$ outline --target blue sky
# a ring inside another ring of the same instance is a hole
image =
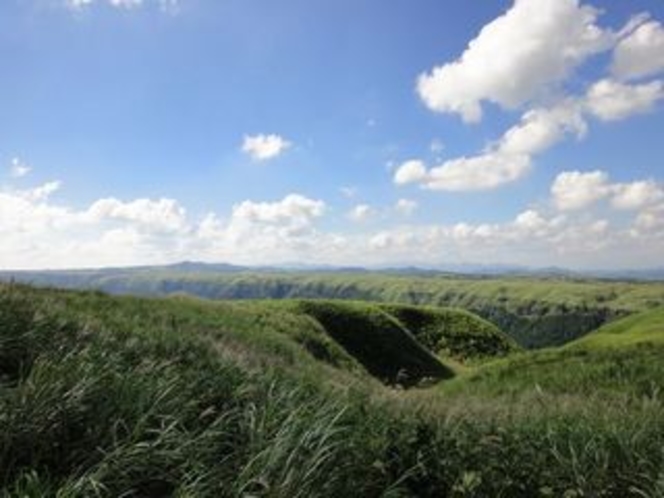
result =
[[[6,0],[0,6],[0,110],[0,237],[0,268],[44,268],[165,263],[187,259],[255,264],[312,263],[380,265],[411,264],[431,266],[460,263],[555,265],[577,268],[664,266],[664,177],[662,168],[664,116],[664,5],[658,0],[621,2],[560,0],[476,1],[283,0]]]

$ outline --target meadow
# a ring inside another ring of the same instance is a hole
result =
[[[0,285],[0,496],[7,497],[200,497],[333,497],[484,496],[664,497],[664,413],[661,387],[664,383],[664,314],[655,309],[617,320],[565,346],[526,352],[495,326],[464,310],[323,300],[211,301],[180,295],[163,298],[110,296],[100,292],[42,289],[12,283]]]

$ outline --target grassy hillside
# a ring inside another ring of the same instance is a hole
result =
[[[304,301],[279,303],[278,307],[293,309],[312,318],[321,325],[325,332],[361,363],[373,375],[390,383],[411,384],[425,378],[449,378],[454,375],[452,371],[439,362],[431,352],[421,345],[407,329],[391,315],[374,306],[364,303],[354,303],[335,301]]]
[[[594,332],[568,345],[571,348],[604,348],[608,347],[621,348],[646,343],[660,345],[664,344],[664,307],[644,312],[638,313],[606,325]]]
[[[491,497],[583,496],[630,497],[664,495],[664,412],[660,393],[653,386],[661,385],[661,351],[654,345],[632,347],[612,379],[598,376],[594,387],[586,374],[594,363],[600,371],[619,358],[616,350],[562,350],[509,356],[428,390],[394,390],[374,381],[351,355],[321,330],[322,322],[336,326],[331,317],[349,312],[326,303],[206,302],[189,298],[147,299],[26,288],[0,285],[0,497],[278,497]],[[550,375],[549,382],[533,386],[528,380],[528,361]],[[314,356],[301,338],[318,339],[325,352]],[[547,354],[571,359],[568,364],[544,363]],[[383,325],[390,314],[356,318]],[[351,303],[353,319],[367,310]]]
[[[380,304],[380,308],[394,317],[417,338],[420,343],[429,350],[444,358],[450,358],[462,362],[502,356],[520,349],[512,339],[501,331],[494,325],[473,314],[461,310],[407,305],[389,304]]]
[[[599,397],[607,400],[624,397],[626,393],[638,400],[660,399],[664,378],[664,307],[624,318],[607,325],[588,335],[561,348],[544,350],[527,354],[517,354],[505,360],[499,360],[479,369],[468,377],[443,387],[448,392],[462,392],[466,395],[471,392],[485,396],[531,393],[565,395],[569,398],[579,396],[582,400],[588,397]]]
[[[149,295],[166,295],[177,292],[215,299],[244,299],[323,298],[366,300],[421,305],[448,306],[466,309],[479,315],[495,324],[523,346],[533,348],[560,345],[582,336],[608,322],[626,315],[664,305],[664,283],[625,282],[560,278],[510,277],[465,277],[449,275],[395,274],[374,272],[346,273],[269,272],[223,271],[207,271],[187,266],[182,268],[115,270],[12,274],[17,278],[37,283],[74,287],[98,288],[109,292]]]

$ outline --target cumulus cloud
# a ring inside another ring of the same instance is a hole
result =
[[[492,189],[506,183],[511,182],[523,176],[529,171],[531,166],[530,157],[522,154],[512,155],[503,153],[499,150],[490,150],[484,154],[472,157],[463,157],[447,161],[440,165],[432,168],[428,173],[424,185],[427,189],[449,191],[475,191]]]
[[[266,161],[277,157],[290,147],[292,144],[279,135],[273,134],[259,134],[251,136],[245,136],[242,146],[242,151],[249,155],[253,160],[260,161]]]
[[[629,210],[640,209],[658,202],[664,198],[664,188],[651,179],[644,181],[636,181],[631,183],[615,184],[613,187],[613,192],[612,205],[618,209]]]
[[[644,208],[664,199],[664,187],[651,180],[643,180],[625,183],[611,182],[606,172],[596,170],[591,172],[567,171],[558,174],[551,188],[554,205],[561,211],[570,211],[586,208],[603,199],[608,199],[612,207],[623,210],[635,210]]]
[[[433,111],[458,114],[467,122],[478,122],[482,117],[482,101],[488,101],[510,109],[516,108],[540,96],[554,85],[563,82],[572,70],[593,54],[606,50],[613,42],[612,34],[603,30],[595,24],[598,12],[590,6],[581,6],[577,0],[517,0],[508,11],[485,26],[457,60],[433,68],[430,72],[420,75],[417,84],[418,94],[426,105]]]
[[[664,97],[664,81],[658,80],[634,83],[627,80],[655,75],[664,70],[664,27],[644,14],[633,17],[618,33],[597,24],[599,11],[576,0],[515,0],[512,6],[502,15],[485,25],[457,59],[443,64],[419,76],[416,90],[427,107],[436,112],[458,114],[468,123],[482,119],[483,104],[489,102],[506,109],[526,108],[518,122],[497,139],[478,152],[450,158],[429,167],[416,158],[397,168],[392,180],[398,185],[417,183],[428,189],[446,191],[473,191],[493,189],[522,178],[532,169],[535,157],[567,137],[583,138],[587,130],[587,117],[593,117],[603,121],[615,121],[652,111]],[[610,71],[612,75],[590,84],[578,95],[569,94],[569,84],[575,70],[591,56],[611,50],[613,55]]]
[[[365,222],[373,216],[374,212],[370,206],[366,204],[360,204],[353,207],[348,214],[349,219],[355,222]]]
[[[633,235],[638,236],[642,234],[651,235],[661,235],[664,239],[664,204],[657,204],[640,211],[634,223],[634,230]]]
[[[128,202],[123,202],[114,198],[105,198],[94,202],[88,210],[88,215],[97,220],[116,220],[132,222],[153,231],[178,232],[186,226],[186,211],[176,200],[163,198],[158,200],[144,199],[139,199]]]
[[[113,198],[99,199],[84,209],[73,209],[53,199],[52,195],[60,186],[60,182],[50,182],[27,190],[0,188],[0,237],[4,242],[0,246],[0,268],[66,268],[166,263],[186,259],[223,260],[256,264],[268,261],[291,261],[314,255],[324,257],[335,252],[343,242],[343,237],[333,234],[323,234],[316,231],[315,220],[323,216],[327,207],[324,202],[298,194],[291,194],[278,201],[266,202],[244,201],[233,207],[227,220],[213,212],[199,220],[192,219],[181,204],[173,199],[139,199],[124,201]]]
[[[325,203],[319,200],[314,200],[298,194],[290,194],[282,200],[275,202],[261,202],[245,201],[233,207],[233,220],[246,220],[251,222],[270,223],[280,223],[286,221],[304,224],[309,224],[311,220],[322,215],[325,209]]]
[[[592,84],[583,98],[567,98],[549,107],[534,108],[523,113],[518,123],[507,130],[500,139],[490,144],[479,154],[449,159],[428,169],[422,161],[416,159],[408,161],[398,168],[393,177],[394,184],[420,183],[426,189],[446,191],[476,191],[493,189],[522,178],[531,170],[535,157],[568,137],[583,138],[587,132],[587,115],[591,115],[603,121],[617,121],[653,110],[658,102],[664,99],[664,82],[658,81],[639,84],[625,83],[610,79],[604,79]]]
[[[626,237],[628,231],[625,227],[612,226],[606,219],[587,217],[570,217],[556,213],[547,214],[534,209],[528,209],[516,215],[513,219],[500,223],[459,223],[443,225],[399,227],[381,231],[369,239],[369,246],[372,251],[385,255],[392,261],[443,262],[466,262],[519,263],[537,266],[556,264],[566,266],[587,266],[596,267],[614,259],[618,261],[620,251],[625,251],[625,245],[616,244],[616,241],[625,241],[626,246],[635,246],[634,240],[629,241]],[[646,248],[639,255],[651,262],[658,260],[654,248]]]
[[[319,222],[328,211],[324,201],[294,193],[270,202],[248,200],[238,203],[227,213],[210,213],[200,219],[192,218],[177,201],[170,199],[141,199],[122,201],[112,198],[98,200],[87,207],[75,209],[63,203],[61,194],[55,197],[56,181],[25,190],[0,189],[0,268],[86,267],[114,265],[158,264],[187,259],[234,262],[244,264],[275,264],[298,261],[338,264],[420,264],[427,265],[469,261],[539,265],[606,266],[645,266],[660,264],[664,243],[664,198],[661,185],[645,179],[629,183],[615,183],[599,171],[592,176],[581,177],[590,190],[607,201],[603,206],[611,209],[630,209],[629,213],[614,218],[591,211],[571,214],[555,210],[527,209],[502,222],[488,223],[460,222],[434,225],[397,225],[384,230],[341,233],[321,229]],[[588,194],[583,193],[567,198],[577,205],[585,204]],[[410,209],[412,200],[403,199],[401,206]]]
[[[322,235],[316,230],[315,221],[323,216],[327,207],[323,201],[309,198],[300,194],[290,194],[280,200],[272,202],[257,202],[248,200],[234,206],[229,220],[225,223],[215,214],[208,215],[199,226],[200,243],[199,253],[208,258],[219,260],[224,259],[245,263],[255,263],[268,261],[299,261],[305,253],[308,258],[317,253],[315,247],[324,254],[336,246],[333,238]]]
[[[13,158],[11,161],[10,172],[10,176],[13,178],[18,178],[23,177],[30,173],[32,168],[27,164],[20,159],[18,158]]]
[[[659,21],[652,20],[640,24],[637,22],[635,28],[616,45],[614,52],[611,70],[614,77],[624,79],[632,79],[650,76],[664,71],[664,29]]]
[[[409,160],[400,165],[396,170],[394,174],[394,182],[398,185],[402,185],[419,182],[427,178],[427,170],[423,161],[417,160]]]
[[[584,208],[609,195],[611,191],[607,173],[600,171],[583,172],[575,171],[561,172],[556,178],[551,188],[551,193],[557,208],[564,211]]]
[[[642,84],[627,84],[608,79],[603,79],[591,86],[587,93],[586,102],[587,110],[602,121],[612,121],[624,119],[633,115],[645,113],[653,110],[656,103],[664,97],[664,81],[654,81]]]
[[[581,137],[586,133],[586,124],[583,118],[578,104],[574,101],[566,101],[554,107],[533,109],[523,114],[519,123],[507,130],[500,140],[490,145],[479,155],[448,160],[428,170],[422,162],[415,160],[406,162],[395,173],[394,182],[399,185],[412,182],[419,182],[427,189],[449,191],[475,191],[492,189],[521,178],[530,171],[533,157],[541,153],[569,135]]]

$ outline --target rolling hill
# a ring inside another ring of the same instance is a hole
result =
[[[347,299],[443,307],[463,308],[493,323],[523,347],[536,348],[561,345],[580,337],[615,319],[637,312],[664,305],[664,283],[654,282],[587,279],[569,275],[533,276],[490,276],[442,274],[438,272],[406,271],[371,272],[366,270],[344,271],[286,271],[275,269],[254,270],[241,267],[190,263],[162,267],[40,272],[0,272],[0,279],[13,279],[38,285],[51,285],[70,288],[97,289],[116,294],[159,296],[181,293],[212,299],[275,299],[302,298]]]
[[[625,349],[579,343],[537,352],[521,352],[490,324],[462,312],[405,306],[314,300],[224,302],[181,296],[157,299],[36,288],[0,284],[0,497],[60,497],[221,497],[510,496],[662,496],[664,409],[659,388],[664,378],[661,343],[650,339],[660,331],[661,313],[631,317],[595,335],[640,336]],[[395,389],[377,381],[386,362],[437,369],[445,379],[429,389]],[[456,356],[467,361],[465,370],[450,379],[445,361]],[[442,363],[425,346],[438,348]]]

